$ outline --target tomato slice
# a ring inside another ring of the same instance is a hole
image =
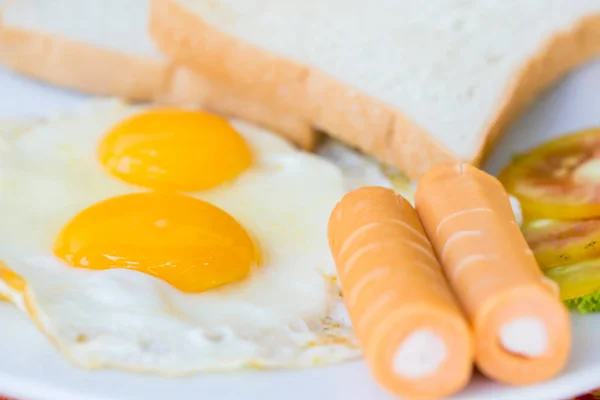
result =
[[[560,289],[560,297],[563,301],[577,298],[594,292],[600,290],[600,259],[595,259],[576,264],[562,267],[557,267],[546,271],[546,275],[557,283]]]
[[[544,270],[559,266],[581,262],[600,257],[600,218],[594,220],[574,221],[539,220],[526,224],[523,228],[523,233],[540,266]]]
[[[500,173],[499,178],[509,193],[518,198],[521,204],[526,219],[545,218],[567,220],[586,219],[600,216],[600,129],[592,129],[558,138],[517,157]]]

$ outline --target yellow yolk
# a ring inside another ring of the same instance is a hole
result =
[[[225,120],[209,113],[190,111],[165,109],[151,111],[134,116],[120,123],[108,133],[99,146],[99,159],[111,174],[128,183],[153,189],[163,189],[181,191],[196,191],[210,188],[232,179],[251,165],[252,157],[248,145],[235,129]]]
[[[206,202],[181,194],[162,192],[130,194],[112,198],[96,204],[80,212],[64,227],[57,237],[54,248],[55,254],[75,267],[99,270],[111,268],[126,268],[146,273],[159,278],[185,292],[200,292],[243,279],[258,261],[258,255],[251,239],[242,226],[226,212]]]
[[[24,291],[26,285],[26,281],[20,276],[16,273],[10,269],[4,264],[0,261],[0,281],[3,281],[9,287],[13,290],[20,293]]]

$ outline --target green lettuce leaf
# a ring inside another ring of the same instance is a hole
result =
[[[573,299],[569,299],[564,302],[569,309],[574,310],[582,314],[586,314],[596,312],[600,312],[600,291],[598,291]]]

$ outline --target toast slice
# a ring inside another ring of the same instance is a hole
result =
[[[408,0],[332,0],[325,2],[318,0],[152,0],[149,31],[160,49],[178,62],[238,90],[263,104],[281,104],[288,113],[300,116],[335,137],[400,168],[415,179],[437,163],[458,159],[478,165],[501,133],[542,91],[577,66],[600,54],[600,0],[480,0],[431,0],[427,2]]]
[[[118,97],[136,101],[152,101],[199,106],[229,117],[244,119],[279,133],[305,149],[312,149],[317,135],[309,123],[299,115],[284,112],[277,104],[260,103],[250,98],[237,88],[207,78],[200,73],[193,72],[172,62],[157,49],[147,33],[149,0],[52,0],[13,0],[2,3],[0,26],[0,64],[14,71],[51,84],[90,94]]]

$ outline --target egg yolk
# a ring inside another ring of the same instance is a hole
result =
[[[63,227],[55,242],[54,253],[74,267],[102,270],[112,268],[125,268],[147,273],[163,280],[184,292],[200,292],[243,279],[258,261],[258,254],[250,237],[241,225],[231,216],[219,208],[208,203],[191,197],[171,192],[149,192],[130,194],[112,198],[96,204],[82,211]]]
[[[4,263],[0,262],[0,280],[2,281],[12,289],[20,293],[24,291],[26,285],[26,281],[19,275],[12,270],[7,267]],[[0,298],[3,296],[0,293]]]
[[[251,152],[246,142],[232,126],[225,120],[209,113],[183,110],[162,109],[139,114],[121,122],[106,135],[99,146],[99,157],[101,162],[112,175],[128,183],[152,189],[187,191],[196,191],[210,188],[232,179],[250,166],[252,159]]]

